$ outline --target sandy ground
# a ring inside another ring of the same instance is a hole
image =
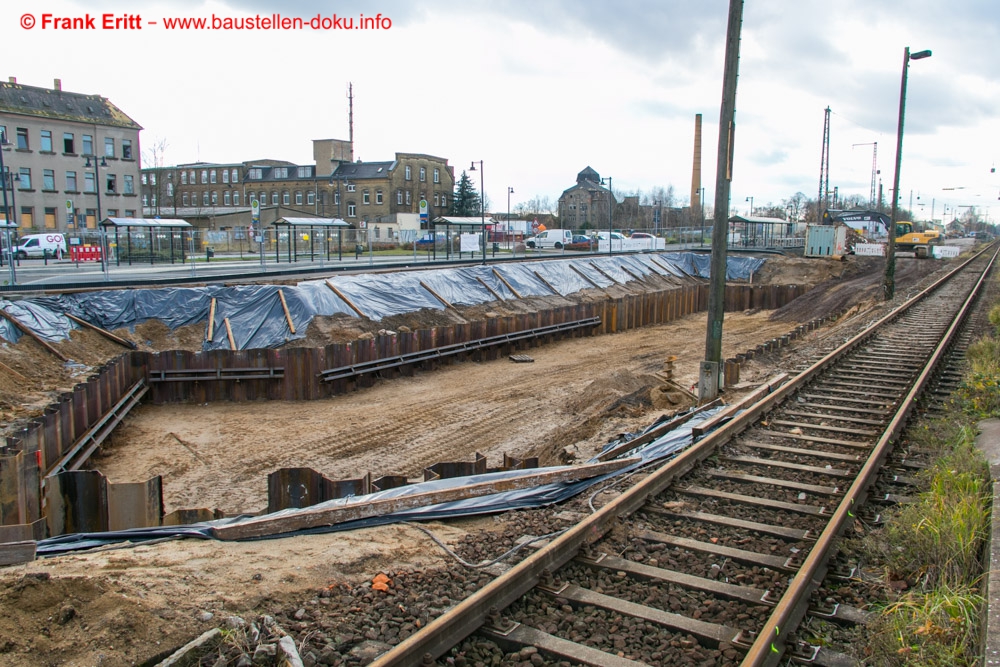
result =
[[[496,466],[504,451],[517,456],[539,456],[544,464],[558,462],[567,446],[583,459],[619,432],[643,428],[672,406],[651,404],[650,391],[667,355],[676,355],[675,377],[680,385],[693,385],[704,350],[705,314],[674,323],[602,337],[568,340],[527,351],[535,363],[469,362],[390,381],[347,395],[315,402],[142,406],[120,427],[95,464],[115,482],[138,481],[162,473],[167,511],[181,507],[217,507],[228,512],[255,511],[266,505],[266,473],[283,466],[310,466],[337,480],[367,473],[420,476],[423,467],[438,461],[471,460],[478,451]],[[360,581],[384,569],[429,567],[442,562],[442,552],[422,533],[402,524],[351,532],[243,543],[182,540],[61,556],[0,570],[0,665],[135,665],[218,624],[226,614],[273,608],[337,581]],[[76,332],[73,339],[75,365],[54,361],[29,342],[0,348],[0,359],[18,378],[0,368],[0,408],[5,424],[31,413],[120,349],[86,332]],[[726,314],[724,337],[726,357],[785,332],[816,315],[808,296],[773,320],[772,313]],[[878,275],[867,265],[822,261],[811,266],[814,281],[862,276],[866,282],[845,290],[860,305],[878,285]],[[488,517],[430,526],[446,541],[493,525],[501,517]],[[810,265],[799,260],[782,272],[777,261],[761,281],[808,282]],[[752,363],[743,373],[743,381],[764,378],[775,371],[766,363]],[[940,266],[921,261],[912,270],[920,275]],[[155,327],[140,331],[152,344]],[[900,282],[909,269],[900,268]]]

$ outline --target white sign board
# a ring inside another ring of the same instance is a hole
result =
[[[460,236],[460,252],[478,252],[481,248],[480,238],[481,234],[479,233],[462,233]]]
[[[880,243],[871,243],[863,244],[859,243],[854,245],[854,254],[861,256],[884,256],[885,252],[885,245]]]
[[[959,256],[960,252],[960,248],[957,246],[932,246],[932,256],[939,259],[948,258],[954,258]]]

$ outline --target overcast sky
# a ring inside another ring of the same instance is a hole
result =
[[[495,211],[506,209],[508,187],[513,187],[512,205],[541,195],[555,200],[588,164],[622,191],[673,186],[678,206],[689,203],[695,113],[703,114],[703,180],[709,204],[713,198],[728,0],[644,0],[620,3],[592,0],[365,0],[162,0],[158,2],[39,0],[29,3],[5,2],[1,10],[7,73],[20,83],[48,87],[59,77],[65,90],[105,95],[144,127],[141,141],[167,140],[167,163],[240,161],[265,157],[312,164],[312,138],[348,138],[346,85],[354,86],[355,158],[390,161],[397,150],[445,156],[460,174],[473,160],[485,162],[485,189]],[[903,49],[932,49],[932,58],[910,62],[901,192],[919,218],[942,217],[943,207],[976,206],[996,223],[1000,209],[1000,131],[1000,10],[996,0],[746,0],[744,4],[731,212],[746,213],[752,196],[755,206],[778,203],[800,191],[813,200],[818,193],[824,110],[831,107],[830,184],[844,194],[869,195],[873,152],[874,141],[887,199],[892,183]],[[205,31],[164,29],[165,17],[241,17],[274,14],[293,17],[380,15],[392,21],[389,29],[342,31],[306,30]],[[42,27],[43,14],[70,17],[96,16],[98,29],[61,31]],[[141,15],[142,30],[101,30],[100,14]],[[25,12],[36,20],[32,29],[22,27]]]

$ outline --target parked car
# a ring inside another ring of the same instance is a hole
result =
[[[415,242],[416,249],[431,250],[435,244],[435,236],[431,234],[426,234]],[[439,243],[444,241],[444,234],[438,234],[436,241]]]
[[[598,244],[596,239],[583,235],[574,235],[571,242],[564,247],[568,250],[579,251],[585,251],[596,250]]]
[[[536,235],[525,240],[525,243],[528,248],[550,248],[561,249],[572,242],[573,233],[569,230],[550,229],[541,232]]]
[[[611,239],[616,240],[622,240],[626,237],[624,235],[618,232],[611,232]],[[608,232],[598,232],[599,239],[604,240],[608,240]]]
[[[647,233],[641,232],[634,232],[628,237],[637,239],[641,238],[646,239],[652,239],[657,238],[655,235]]]

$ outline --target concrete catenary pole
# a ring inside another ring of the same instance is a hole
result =
[[[711,268],[705,360],[701,364],[699,383],[699,398],[703,403],[718,396],[721,359],[723,319],[726,277],[728,216],[735,133],[735,106],[738,74],[740,37],[742,20],[743,0],[731,0],[727,31],[723,91],[720,115],[711,263]]]

